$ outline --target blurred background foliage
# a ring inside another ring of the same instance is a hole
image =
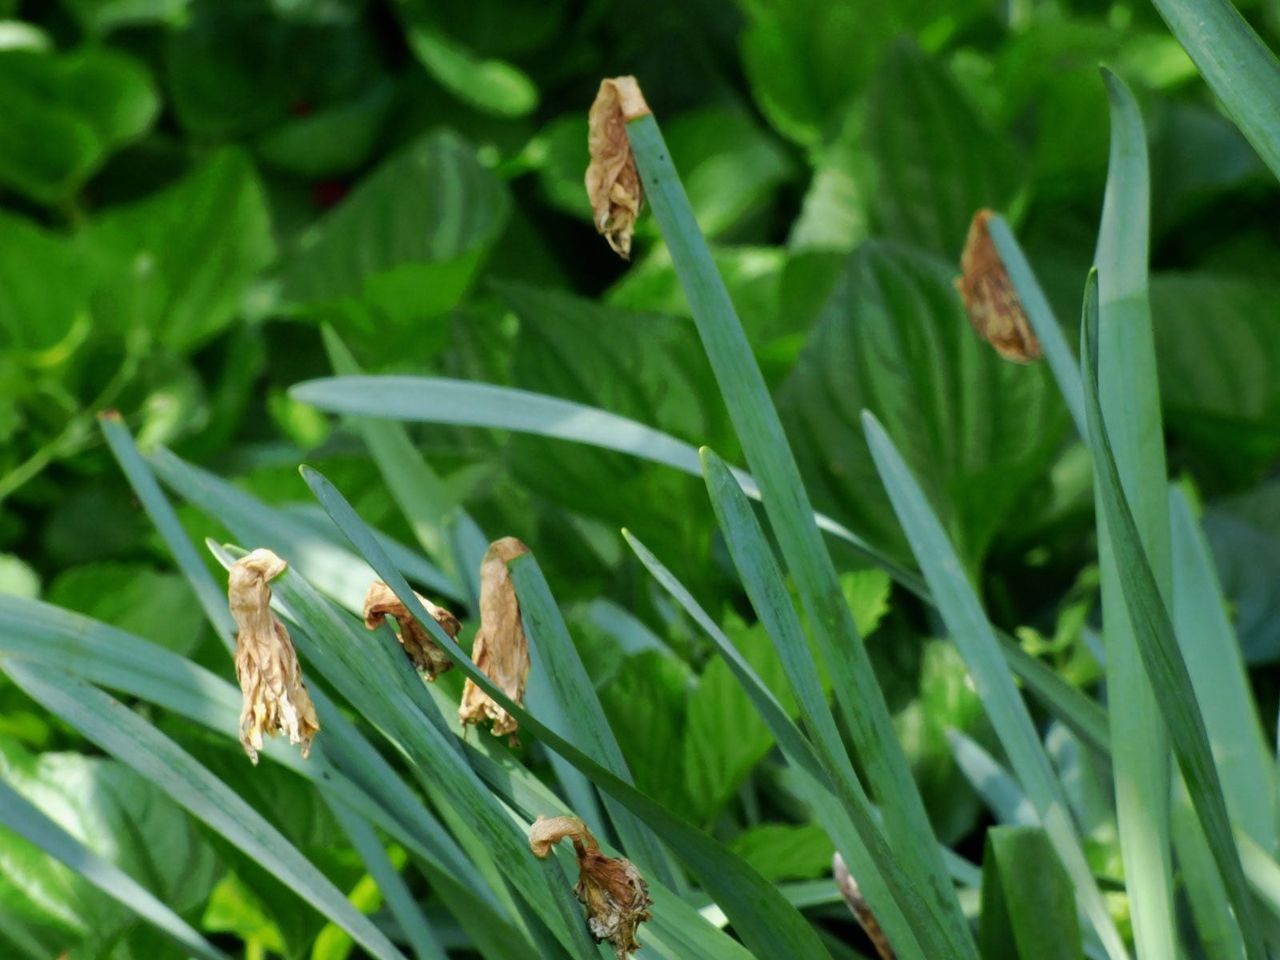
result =
[[[601,76],[635,73],[654,109],[777,401],[817,507],[904,559],[909,556],[856,424],[862,407],[875,411],[926,488],[997,620],[1079,685],[1094,681],[1095,578],[1090,471],[1046,368],[1005,364],[970,332],[951,284],[970,215],[984,205],[1008,214],[1060,318],[1072,330],[1100,212],[1108,145],[1102,60],[1137,91],[1149,129],[1153,181],[1152,304],[1172,469],[1196,495],[1256,682],[1268,692],[1280,650],[1280,257],[1280,193],[1148,3],[1087,0],[738,0],[545,0],[0,0],[0,588],[79,610],[223,668],[194,604],[102,445],[93,415],[118,408],[144,445],[163,444],[272,504],[309,500],[295,466],[317,464],[374,524],[405,542],[412,538],[354,433],[285,395],[296,381],[331,372],[320,329],[330,326],[369,372],[424,372],[521,387],[604,407],[735,459],[735,441],[662,242],[642,219],[633,264],[619,262],[592,230],[585,192],[586,112]],[[733,598],[732,575],[699,480],[593,448],[475,429],[415,428],[414,439],[488,533],[525,538],[557,589],[640,787],[716,831],[774,879],[817,877],[828,869],[831,845],[819,829],[798,823],[785,768],[766,762],[773,741],[722,663],[653,590],[615,534],[626,523],[706,601],[767,680],[780,674],[767,638]],[[172,832],[173,860],[140,866],[176,907],[259,948],[299,955],[324,921],[116,763],[75,752],[83,744],[8,685],[0,686],[0,771],[129,867],[129,835]],[[971,837],[983,808],[957,768],[947,730],[992,742],[960,661],[923,610],[849,555],[837,557],[944,842]],[[28,849],[0,843],[0,935],[130,957],[156,951],[155,935]],[[351,851],[329,848],[330,814],[292,779],[264,767],[250,785],[294,842],[349,887],[361,874]],[[234,751],[166,721],[212,767],[243,762]],[[1275,46],[1280,5],[1256,0],[1238,6]],[[198,512],[182,508],[193,535],[219,535]]]

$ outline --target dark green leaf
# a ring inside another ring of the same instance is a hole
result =
[[[983,866],[981,943],[983,960],[1082,960],[1084,955],[1078,927],[1074,922],[1076,909],[1071,883],[1044,831],[1036,827],[995,827],[987,835]]]
[[[1019,366],[1003,360],[972,332],[952,286],[953,271],[937,260],[887,245],[868,244],[851,257],[779,398],[799,462],[818,506],[902,554],[904,545],[858,428],[857,417],[863,408],[881,417],[938,510],[966,565],[976,566],[1005,519],[1048,464],[1063,425],[1063,415],[1047,371],[1041,366]]]

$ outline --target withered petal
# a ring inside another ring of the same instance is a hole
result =
[[[651,901],[646,881],[635,866],[626,858],[611,858],[601,853],[596,840],[584,823],[577,817],[569,816],[550,818],[539,816],[530,829],[530,846],[537,857],[545,858],[556,843],[567,838],[572,841],[581,873],[573,893],[585,907],[588,928],[596,942],[609,942],[613,947],[618,960],[624,960],[641,947],[636,934],[640,924],[651,919]]]
[[[592,206],[596,230],[605,237],[612,249],[625,259],[629,259],[634,225],[643,204],[643,189],[625,128],[627,122],[650,113],[634,77],[624,76],[603,80],[589,113],[588,144],[590,159],[585,178],[586,189]]]
[[[412,615],[390,588],[380,580],[375,580],[370,586],[365,597],[363,613],[366,628],[375,630],[390,616],[396,625],[393,629],[406,654],[417,669],[427,674],[429,680],[452,668],[453,664],[446,653],[435,643],[428,632]],[[452,613],[415,592],[417,599],[450,637],[456,637],[462,625]]]
[[[239,735],[247,754],[256,766],[264,735],[285,734],[292,743],[301,745],[302,757],[308,757],[312,740],[319,729],[318,719],[303,680],[295,651],[286,628],[270,609],[271,590],[267,582],[284,571],[288,565],[270,550],[260,548],[243,557],[232,566],[229,576],[228,595],[230,611],[238,627],[234,666],[243,695]]]
[[[1041,357],[1041,347],[1032,329],[1021,302],[989,233],[990,210],[983,209],[974,214],[961,258],[962,276],[955,281],[969,319],[975,331],[992,345],[1003,358],[1016,362],[1027,363]]]
[[[481,564],[481,583],[479,603],[481,624],[473,645],[472,658],[478,668],[516,703],[522,705],[530,664],[529,650],[520,614],[519,604],[506,564],[529,550],[519,539],[508,537],[492,542]],[[469,678],[465,682],[458,716],[463,724],[491,721],[494,736],[513,735],[518,729],[518,721]]]

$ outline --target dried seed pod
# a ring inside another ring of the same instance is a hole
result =
[[[651,113],[633,76],[625,76],[603,80],[589,113],[588,143],[590,160],[585,179],[587,192],[593,209],[595,227],[606,239],[613,250],[625,259],[629,259],[634,224],[643,205],[643,190],[626,131],[626,122]]]
[[[230,611],[238,627],[235,657],[235,667],[243,698],[240,726],[240,739],[252,762],[256,765],[263,735],[285,734],[293,744],[301,744],[303,758],[307,757],[313,737],[319,730],[318,719],[304,683],[294,648],[286,628],[270,609],[271,590],[267,582],[287,570],[287,564],[269,549],[257,549],[235,563],[229,573],[228,595]]]
[[[428,632],[413,616],[383,581],[377,580],[370,585],[365,598],[363,614],[366,627],[371,630],[377,629],[389,616],[396,622],[395,632],[406,654],[417,669],[427,674],[429,680],[452,668],[453,664],[446,654],[434,641]],[[456,638],[461,626],[458,620],[450,611],[438,606],[415,592],[416,597],[426,610],[450,637]]]
[[[492,542],[482,561],[480,575],[481,582],[479,604],[481,625],[473,644],[472,658],[477,666],[516,703],[523,705],[523,696],[530,666],[530,656],[521,618],[518,600],[506,564],[529,549],[518,539],[508,537]],[[496,736],[516,733],[518,721],[468,678],[464,685],[458,716],[464,724],[493,720],[492,733]]]
[[[993,211],[983,209],[974,214],[961,258],[962,276],[955,281],[972,327],[1006,359],[1026,364],[1041,357],[1041,347],[1031,327],[1021,302],[989,233],[988,224]]]
[[[862,894],[858,885],[848,870],[840,854],[836,853],[833,858],[833,874],[838,888],[858,923],[871,941],[881,960],[896,960],[896,955],[873,912]]]
[[[586,908],[588,927],[596,942],[608,942],[613,946],[618,960],[624,960],[641,946],[636,935],[639,924],[651,919],[651,900],[646,882],[635,866],[625,858],[610,858],[600,852],[597,841],[581,820],[575,817],[540,818],[530,827],[530,846],[537,857],[545,858],[556,843],[565,838],[571,838],[578,861],[580,873],[574,894]]]

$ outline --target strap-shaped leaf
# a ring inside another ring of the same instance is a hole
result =
[[[1086,407],[1099,499],[1106,516],[1118,574],[1137,646],[1153,685],[1161,692],[1157,702],[1189,793],[1239,923],[1250,959],[1267,957],[1263,940],[1253,915],[1254,908],[1243,873],[1203,718],[1198,710],[1192,681],[1127,500],[1103,418],[1099,394],[1098,291],[1095,271],[1087,284],[1082,335],[1082,362]]]

